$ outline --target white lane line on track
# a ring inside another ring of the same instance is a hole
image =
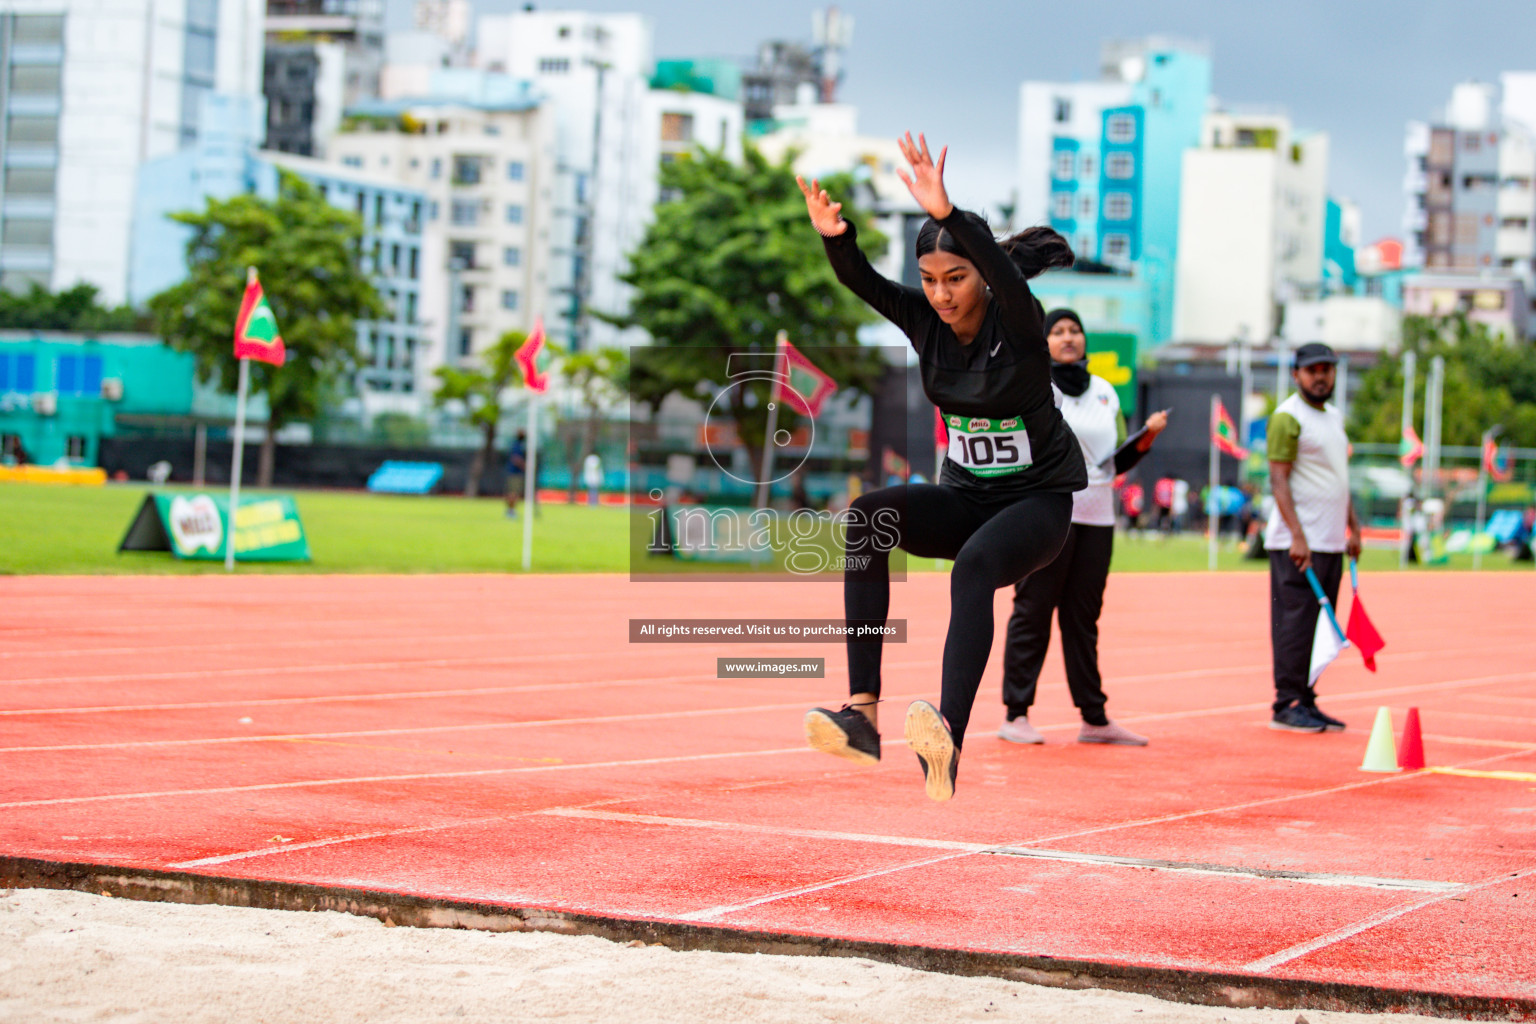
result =
[[[823,882],[767,894],[761,897],[735,903],[717,906],[679,915],[678,919],[683,921],[706,922],[717,920],[727,915],[773,902],[819,892],[900,872],[929,866],[969,856],[976,855],[968,852],[957,852],[913,861],[857,874],[842,876]]]
[[[46,708],[28,708],[0,710],[0,717],[113,713],[235,707],[276,706],[379,701],[484,695],[620,685],[642,685],[653,682],[719,681],[715,673],[633,678],[621,680],[580,680],[561,683],[544,683],[510,687],[491,687],[294,697],[233,699],[217,701]],[[941,664],[936,658],[922,661],[885,662],[888,669],[930,668]],[[744,678],[739,683],[751,683],[755,680]],[[765,679],[755,682],[773,682]]]
[[[1120,830],[1173,822],[1211,815],[1227,813],[1283,803],[1299,799],[1306,799],[1378,786],[1400,783],[1426,776],[1426,772],[1406,772],[1401,774],[1386,774],[1352,783],[1217,807],[1099,826],[1020,841],[1009,845],[1027,847],[1039,843],[1049,843]],[[1490,756],[1453,766],[1463,768],[1500,761],[1519,756],[1536,747],[1532,745],[1523,750]]]
[[[324,839],[266,847],[168,864],[166,868],[185,869],[210,866],[239,861],[374,839],[444,831],[465,827],[513,820],[547,812],[551,809],[534,809],[507,814],[455,820],[436,824],[412,826],[339,836]],[[615,797],[595,801],[573,808],[562,809],[579,810],[624,801],[629,797]]]
[[[303,743],[303,742],[405,735],[421,735],[509,729],[606,724],[693,718],[741,713],[756,713],[805,708],[804,700],[763,705],[698,708],[681,711],[647,712],[617,715],[401,728],[395,729],[261,735],[179,740],[127,741],[116,743],[0,748],[0,753],[191,746],[265,742]],[[422,750],[425,755],[441,754],[441,751]]]
[[[487,776],[576,771],[594,769],[647,767],[657,765],[782,755],[816,753],[805,746],[785,748],[648,758],[606,762],[592,762],[391,775],[302,780],[289,782],[113,794],[16,801],[0,803],[0,809],[154,799],[173,797],[190,797],[222,794],[408,781],[422,781]]]
[[[785,704],[742,706],[715,709],[511,722],[498,722],[367,730],[279,734],[168,740],[125,741],[93,744],[0,747],[0,753],[46,752],[140,748],[165,748],[262,742],[293,742],[495,730],[499,729],[611,723],[734,712],[754,712],[802,706],[803,702]],[[1390,688],[1339,695],[1334,701],[1341,703],[1348,699],[1374,699],[1380,696],[1427,690],[1456,689],[1515,679],[1536,678],[1536,673],[1512,674]],[[1120,721],[1130,723],[1189,719],[1268,709],[1268,701],[1171,712],[1122,715]],[[1065,730],[1077,727],[1070,723],[1040,727],[1048,730]],[[911,699],[921,694],[890,695],[889,700]],[[586,686],[590,683],[573,684],[544,684],[550,686]],[[0,711],[0,716],[19,713]],[[666,678],[714,678],[706,677],[665,677]]]
[[[0,686],[36,685],[74,683],[112,683],[241,677],[254,677],[337,672],[376,671],[482,665],[516,665],[613,657],[610,651],[586,651],[582,652],[562,652],[533,655],[490,656],[368,662],[349,662],[313,665],[285,666],[61,677],[38,677],[0,681]]]
[[[555,808],[532,813],[539,815],[682,828],[718,830],[726,832],[935,849],[1104,866],[1150,869],[1157,871],[1334,886],[1437,892],[1462,889],[1460,882],[1377,877],[1325,872],[1291,871],[1094,854],[1067,850],[1027,849],[997,845],[911,837],[794,828],[723,821],[568,808]]]
[[[314,638],[261,641],[201,642],[183,644],[104,648],[79,647],[32,651],[0,651],[0,660],[23,658],[45,658],[50,660],[72,657],[166,653],[194,653],[249,650],[262,651],[334,646],[347,643],[376,644],[381,640],[377,631],[353,635],[336,635]],[[412,644],[424,642],[461,642],[484,639],[501,645],[509,641],[545,639],[542,635],[530,633],[515,634],[494,632],[483,632],[459,634],[422,633],[410,634],[392,630],[386,635],[389,642]]]
[[[1386,775],[1358,783],[1301,792],[1267,799],[1113,824],[1033,839],[1025,838],[999,845],[1015,848],[1027,848],[1036,844],[1187,819],[1312,798],[1349,790],[1396,783],[1419,777],[1427,773],[1409,773],[1401,775]],[[769,903],[946,861],[979,854],[959,851],[942,857],[903,863],[859,874],[832,879],[825,882],[770,894],[737,904],[724,905],[695,912],[682,918],[686,920],[713,920],[740,910],[749,909]],[[1493,762],[1518,755],[1512,752],[1465,763],[1464,767]]]
[[[1265,973],[1276,967],[1353,937],[1373,928],[1422,909],[1453,899],[1457,899],[1501,883],[1513,881],[1536,874],[1536,866],[1512,873],[1503,873],[1479,882],[1459,887],[1455,890],[1435,895],[1377,913],[1342,928],[1243,965],[1240,969],[1257,973]]]

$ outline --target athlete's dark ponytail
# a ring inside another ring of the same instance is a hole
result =
[[[1001,240],[999,244],[1019,268],[1026,278],[1032,278],[1050,268],[1067,268],[1073,265],[1074,255],[1065,238],[1049,227],[1035,226]],[[930,217],[922,224],[915,241],[915,256],[919,258],[936,250],[953,253],[970,259],[951,234]],[[990,233],[990,227],[982,217],[970,211],[962,211],[962,216]]]
[[[1000,241],[1000,245],[1020,269],[1026,278],[1031,278],[1049,269],[1055,268],[1066,269],[1072,266],[1075,259],[1073,251],[1065,238],[1053,229],[1043,226],[1034,226]]]

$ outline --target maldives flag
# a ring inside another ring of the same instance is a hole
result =
[[[532,332],[514,354],[514,360],[522,371],[525,387],[537,394],[543,394],[548,390],[549,384],[548,366],[552,361],[552,355],[548,350],[541,316],[536,321]]]
[[[1223,453],[1238,459],[1246,459],[1248,452],[1238,444],[1237,427],[1225,409],[1220,399],[1216,398],[1213,404],[1211,428],[1211,440],[1217,449]]]
[[[1405,468],[1409,468],[1424,455],[1424,445],[1410,425],[1403,429],[1400,444],[1399,461]]]
[[[775,400],[782,400],[791,408],[803,415],[816,417],[828,398],[839,388],[836,382],[817,367],[785,337],[781,336],[778,341],[774,373],[775,381],[773,389]]]
[[[255,271],[251,270],[234,331],[234,354],[237,359],[253,359],[278,366],[283,364],[286,356],[284,342],[279,333],[273,312],[266,300]]]
[[[1513,467],[1507,456],[1500,456],[1499,447],[1492,437],[1486,437],[1483,444],[1483,462],[1490,478],[1496,482],[1509,482],[1513,477]]]

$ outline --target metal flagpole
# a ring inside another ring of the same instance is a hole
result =
[[[1218,394],[1212,393],[1210,409],[1209,466],[1209,483],[1206,505],[1206,516],[1208,536],[1208,571],[1215,571],[1217,567],[1217,527],[1220,518],[1213,514],[1213,507],[1216,503],[1219,472],[1219,455],[1215,439],[1215,427],[1217,420]]]
[[[1478,495],[1476,507],[1475,526],[1472,539],[1473,563],[1474,570],[1481,570],[1481,547],[1479,542],[1484,528],[1486,513],[1486,503],[1488,484],[1488,462],[1487,447],[1500,432],[1501,428],[1496,425],[1483,433],[1479,453]]]
[[[239,362],[239,371],[236,418],[230,493],[225,542],[226,549],[225,564],[226,571],[233,571],[235,559],[235,524],[238,505],[242,468],[246,402],[249,384],[249,358],[241,358]]]
[[[534,504],[536,497],[537,451],[538,440],[537,413],[539,394],[530,388],[528,400],[528,440],[525,459],[525,501],[523,531],[522,567],[524,571],[530,570],[532,553]]]
[[[780,330],[776,336],[774,363],[762,460],[762,474],[756,499],[756,505],[761,508],[767,508],[771,499],[772,474],[774,449],[774,436],[777,431],[777,416],[782,382],[778,373],[778,361],[783,351],[783,345],[788,340],[786,331]]]
[[[1409,351],[1404,354],[1402,364],[1404,379],[1402,407],[1402,420],[1400,436],[1405,443],[1413,422],[1413,409],[1416,378],[1416,353]],[[1418,501],[1413,488],[1413,469],[1411,463],[1407,468],[1409,487],[1408,496],[1400,507],[1402,542],[1400,546],[1400,569],[1406,568],[1410,549],[1414,541],[1412,534],[1412,515],[1409,506]]]
[[[1426,492],[1430,494],[1438,494],[1441,449],[1444,360],[1442,356],[1435,356],[1431,362],[1426,388],[1425,418],[1426,434],[1425,474],[1427,479]]]

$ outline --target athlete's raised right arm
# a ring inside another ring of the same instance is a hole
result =
[[[857,244],[855,226],[840,216],[842,204],[834,202],[814,178],[809,185],[798,175],[796,181],[805,197],[810,218],[822,238],[829,261],[840,283],[905,332],[917,344],[911,330],[930,307],[920,290],[907,288],[890,281],[873,268]]]

